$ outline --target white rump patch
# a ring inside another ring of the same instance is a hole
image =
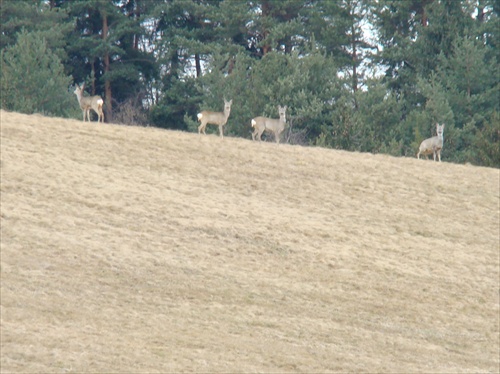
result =
[[[102,106],[103,105],[103,101],[104,100],[100,99],[98,101],[97,99],[97,104]]]
[[[253,118],[251,121],[252,127],[255,127],[256,126],[256,122]]]
[[[197,116],[198,120],[201,120],[202,116],[203,117],[202,113],[198,113]]]

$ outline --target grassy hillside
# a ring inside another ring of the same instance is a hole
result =
[[[1,338],[0,365],[3,372],[387,372],[479,373],[499,371],[499,178],[500,170],[428,161],[250,141],[154,129],[108,125],[1,112]]]

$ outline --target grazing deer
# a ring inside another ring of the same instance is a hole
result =
[[[273,119],[259,116],[251,120],[251,124],[253,128],[256,128],[252,134],[252,138],[255,142],[256,136],[260,142],[262,133],[266,130],[273,133],[276,141],[278,144],[280,141],[280,135],[284,130],[286,123],[286,112],[287,106],[285,105],[284,107],[278,106],[279,119]]]
[[[90,121],[90,109],[94,110],[98,116],[98,122],[104,122],[103,106],[104,100],[99,96],[84,97],[83,94],[85,86],[85,82],[80,88],[77,83],[74,93],[77,97],[80,107],[83,112],[83,119],[84,123],[87,116],[89,123]]]
[[[441,161],[441,150],[443,146],[444,139],[443,137],[445,124],[439,125],[437,122],[436,126],[437,136],[424,140],[420,145],[417,157],[419,159],[421,154],[424,155],[433,154],[434,161],[436,161],[436,153],[438,157],[440,163]]]
[[[218,125],[221,138],[223,138],[223,127],[227,122],[231,110],[232,100],[228,101],[224,100],[224,112],[219,112],[203,111],[197,114],[198,121],[202,124],[198,127],[198,133],[203,132],[206,136],[205,129],[207,124]]]

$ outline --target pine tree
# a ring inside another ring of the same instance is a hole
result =
[[[29,114],[39,112],[50,115],[65,116],[70,116],[76,107],[73,95],[67,91],[72,79],[64,73],[64,68],[57,54],[48,48],[46,40],[40,37],[39,33],[28,33],[22,30],[17,36],[17,42],[12,46],[2,50],[1,93],[2,91],[1,104],[2,108]]]
[[[71,31],[72,27],[71,21],[68,16],[67,12],[62,9],[56,9],[52,7],[45,0],[21,0],[13,1],[9,0],[0,2],[0,22],[2,31],[0,34],[0,51],[16,43],[17,39],[17,34],[23,30],[29,33],[33,32],[37,32],[41,38],[45,39],[48,47],[65,63],[66,57],[65,49],[68,35]]]
[[[145,79],[152,79],[156,74],[157,65],[152,55],[139,49],[139,40],[145,33],[141,23],[142,17],[147,17],[147,2],[136,0],[121,1],[107,0],[98,2],[91,0],[84,0],[76,2],[66,1],[60,5],[68,11],[71,16],[76,18],[76,27],[68,45],[68,53],[71,59],[73,68],[72,73],[78,83],[87,81],[92,94],[101,94],[105,101],[104,107],[106,121],[112,121],[113,115],[113,107],[115,103],[119,104],[138,95],[145,94]]]

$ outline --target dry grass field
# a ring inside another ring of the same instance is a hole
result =
[[[165,130],[92,123],[1,111],[1,335],[0,364],[2,373],[56,373],[67,372],[120,373],[254,373],[346,373],[499,373],[500,170],[421,160],[295,146]]]

